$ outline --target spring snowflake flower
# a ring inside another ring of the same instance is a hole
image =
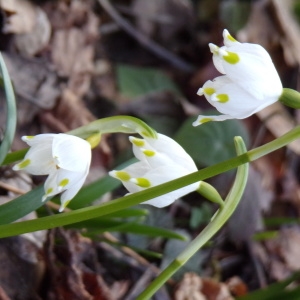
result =
[[[77,137],[65,134],[42,134],[34,136],[23,136],[22,139],[24,141],[31,147],[22,161],[13,167],[13,170],[24,170],[33,175],[49,175],[44,184],[45,193],[41,201],[45,201],[48,197],[56,195],[62,192],[61,199],[61,206],[59,211],[63,211],[63,210],[71,200],[78,192],[82,186],[87,176],[91,160],[91,145],[86,141]]]
[[[192,159],[180,145],[172,139],[162,134],[158,134],[157,139],[153,138],[148,138],[142,139],[133,137],[129,137],[130,142],[132,143],[134,155],[139,161],[131,165],[120,171],[116,171],[116,170],[109,172],[111,176],[120,180],[129,192],[129,194],[137,192],[172,180],[197,171],[197,167]],[[179,198],[198,189],[199,187],[199,182],[187,186],[166,194],[147,201],[142,203],[152,205],[158,207],[163,207],[169,205]]]
[[[200,115],[193,125],[196,126],[209,121],[221,121],[234,118],[241,119],[245,118],[259,111],[277,101],[281,96],[283,89],[281,81],[270,57],[266,50],[261,45],[246,43],[240,43],[233,38],[226,29],[223,33],[224,42],[224,46],[220,48],[213,44],[209,44],[210,49],[213,54],[213,62],[218,71],[224,75],[216,78],[212,81],[210,80],[205,83],[203,87],[198,90],[198,95],[204,95],[210,104],[223,114],[218,116],[204,116]]]

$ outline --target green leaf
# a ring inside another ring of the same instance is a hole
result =
[[[287,287],[292,283],[300,278],[300,272],[295,272],[293,275],[286,279],[280,282],[275,283],[270,285],[266,288],[255,291],[248,294],[244,296],[238,297],[237,300],[251,300],[255,299],[264,300],[275,300],[290,299],[288,300],[294,299],[296,300],[300,298],[300,289],[299,287],[295,289],[290,291],[288,290],[283,290]]]
[[[23,159],[25,155],[29,149],[30,148],[25,148],[27,149],[24,149],[10,153],[8,153],[2,163],[2,165],[5,165],[10,164]]]
[[[200,206],[202,207],[193,207],[191,212],[191,216],[189,222],[189,224],[192,229],[196,229],[197,228],[202,224],[210,223],[208,222],[210,221],[212,214],[213,210],[211,205],[208,203],[204,203]]]
[[[160,253],[135,247],[131,245],[125,244],[118,242],[113,242],[106,239],[104,239],[105,242],[112,245],[119,247],[124,247],[129,248],[145,257],[146,256],[151,258],[160,259],[162,258],[162,254]],[[88,233],[86,234],[82,233],[86,236],[89,236],[93,238],[94,241],[95,239],[96,241],[97,237],[89,235]],[[101,242],[102,241],[104,240],[100,238]]]
[[[15,134],[17,119],[16,104],[15,97],[11,81],[4,61],[0,53],[0,65],[2,78],[6,95],[7,111],[6,127],[3,139],[0,146],[0,165],[1,165],[7,154],[10,149]]]
[[[269,239],[273,239],[277,237],[278,237],[279,234],[278,231],[277,231],[273,230],[275,231],[270,231],[258,232],[253,235],[253,240],[258,241],[264,241]]]
[[[152,237],[162,237],[172,239],[186,240],[185,236],[182,235],[171,230],[168,230],[160,227],[150,226],[142,224],[135,222],[127,222],[123,220],[118,220],[103,218],[92,219],[88,220],[74,224],[68,227],[84,228],[89,230],[90,233],[102,233],[106,231],[113,232],[131,233],[145,235]]]
[[[43,186],[41,186],[7,203],[0,205],[0,224],[7,224],[15,221],[20,218],[37,209],[44,205],[44,204],[41,200],[44,194],[44,190]],[[74,198],[68,207],[77,208],[82,207],[96,200],[102,196],[106,193],[118,187],[122,183],[108,176],[104,177],[81,189],[81,190]]]
[[[17,220],[23,217],[33,211],[34,211],[44,204],[41,200],[44,193],[44,188],[41,186],[11,201],[4,204],[0,205],[0,224],[7,224]]]
[[[180,91],[171,79],[164,73],[158,69],[152,68],[143,68],[135,67],[124,65],[117,65],[116,72],[117,70],[117,76],[118,84],[121,94],[128,97],[135,97],[147,94],[148,93],[156,91],[164,91],[166,90],[171,91],[178,95],[181,95]]]
[[[242,122],[235,120],[229,120],[221,122],[208,122],[196,127],[190,126],[195,119],[195,116],[187,120],[178,131],[174,138],[191,156],[198,166],[205,166],[212,165],[235,156],[235,149],[233,139],[236,136],[241,136],[247,145],[249,140],[248,134]]]
[[[79,192],[73,199],[68,206],[69,208],[74,209],[82,208],[83,207],[98,199],[108,192],[112,191],[121,186],[121,182],[107,175],[96,181],[82,188]]]
[[[119,211],[113,213],[103,217],[101,218],[122,218],[139,217],[144,217],[148,215],[149,213],[147,209],[135,208],[128,208],[130,209],[126,209]]]

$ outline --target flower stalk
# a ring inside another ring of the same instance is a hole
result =
[[[97,120],[90,123],[89,124],[68,132],[68,134],[77,136],[85,139],[94,134],[101,133],[99,134],[115,133],[117,132],[131,134],[136,133],[140,134],[143,138],[157,138],[157,132],[140,119],[134,117],[128,116],[112,116],[114,117],[109,117]]]
[[[53,228],[67,225],[106,215],[111,213],[116,212],[173,191],[199,181],[207,179],[235,168],[249,162],[253,161],[287,145],[300,137],[300,126],[296,126],[293,130],[271,142],[233,158],[203,169],[185,176],[157,186],[152,187],[143,191],[132,194],[106,203],[56,215],[44,217],[38,219],[3,225],[0,226],[0,238],[18,235],[24,233]]]
[[[224,203],[224,206],[217,211],[212,220],[190,244],[186,248],[181,254],[170,263],[166,269],[162,271],[159,275],[137,298],[137,300],[144,300],[148,299],[178,270],[204,245],[214,236],[227,221],[234,212],[242,197],[247,181],[249,165],[246,163],[237,168],[238,169],[235,182]],[[238,155],[242,155],[246,152],[246,148],[242,138],[236,136],[235,140],[236,150]]]

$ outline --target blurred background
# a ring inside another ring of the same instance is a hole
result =
[[[198,127],[191,127],[198,114],[212,113],[213,109],[204,97],[197,96],[197,91],[206,81],[220,75],[212,63],[208,42],[221,46],[223,42],[222,33],[225,27],[238,41],[260,44],[269,52],[285,87],[299,90],[300,34],[300,1],[296,0],[126,0],[122,1],[96,0],[0,0],[0,48],[14,84],[18,108],[18,127],[12,150],[25,148],[20,136],[44,133],[67,132],[97,119],[120,114],[138,117],[158,131],[177,140],[193,158],[200,169],[236,156],[232,137],[239,135],[243,137],[249,149],[262,145],[286,133],[300,122],[300,112],[277,103],[246,119],[204,124]],[[167,208],[161,209],[140,205],[136,217],[131,213],[79,225],[0,240],[0,299],[134,299],[157,275],[207,224],[217,207],[196,193],[192,193]],[[240,205],[227,225],[172,278],[153,298],[158,300],[209,299],[300,299],[300,288],[297,283],[300,266],[300,229],[299,224],[300,202],[300,140],[251,164],[248,184]],[[131,147],[126,134],[103,135],[101,143],[93,152],[93,161],[86,185],[97,189],[97,179],[106,178],[107,172],[132,157]],[[0,203],[4,203],[43,183],[43,179],[12,172],[10,166],[0,168]],[[208,180],[224,198],[227,194],[236,173],[232,171]],[[93,203],[102,203],[122,196],[127,192],[112,179],[103,185],[107,192]],[[57,213],[55,203],[38,210],[27,219]],[[4,94],[1,90],[0,99],[0,129],[5,130],[6,112]],[[74,200],[74,209],[88,203]],[[292,282],[292,289],[284,289]],[[164,235],[158,228],[167,230]]]

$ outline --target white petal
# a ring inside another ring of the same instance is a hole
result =
[[[82,178],[66,190],[62,193],[60,200],[61,202],[61,206],[59,210],[61,213],[63,210],[67,205],[75,196],[79,191],[83,185],[85,181],[86,177],[82,177]]]
[[[53,172],[51,173],[50,173],[46,180],[44,184],[44,187],[45,193],[42,199],[42,201],[45,201],[48,197],[56,195],[60,193],[62,191],[58,189],[57,180],[57,172]]]
[[[193,160],[189,154],[174,140],[171,138],[162,134],[158,134],[158,138],[156,139],[147,139],[148,143],[153,147],[151,148],[155,149],[161,156],[162,154],[161,165],[163,165],[163,159],[167,159],[172,161],[172,164],[176,164],[180,166],[184,166],[185,168],[191,172],[197,171],[197,168]],[[150,162],[151,156],[148,161]]]
[[[150,170],[150,166],[147,163],[143,162],[140,161],[130,165],[122,170],[123,171],[129,174],[131,178],[135,178],[144,177],[145,174]],[[143,190],[143,189],[132,182],[128,180],[129,181],[122,181],[122,183],[127,190],[131,193],[134,193]],[[114,176],[114,172],[116,171],[111,171],[113,172],[109,172],[109,175],[114,177],[120,180],[121,179],[116,176]]]
[[[197,126],[211,121],[222,121],[226,120],[233,119],[233,117],[229,115],[221,115],[213,116],[203,115],[199,115],[197,119],[197,120],[192,123],[193,126]]]
[[[80,172],[85,171],[86,167],[90,165],[91,157],[91,148],[89,143],[82,139],[77,137],[65,134],[59,134],[54,137],[53,141],[52,150],[54,158],[57,159],[58,166],[63,169],[76,172]]]
[[[230,115],[234,118],[240,119],[245,118],[249,116],[271,104],[277,101],[278,99],[274,97],[267,97],[262,100],[254,98],[253,96],[239,86],[230,81],[226,76],[220,76],[210,83],[212,87],[216,90],[216,93],[212,96],[216,97],[219,95],[227,95],[229,99],[226,103],[213,101],[212,97],[206,97],[209,102],[220,112],[226,115]]]
[[[46,143],[50,145],[52,144],[53,138],[58,134],[38,134],[40,135],[32,136],[23,136],[22,139],[25,142],[30,146],[43,143],[44,144]]]
[[[74,172],[62,169],[59,169],[57,172],[57,181],[56,183],[61,192],[68,189],[83,179],[84,181],[87,176],[88,172],[89,171],[81,172]]]
[[[167,167],[163,166],[163,167],[152,170],[145,175],[145,176],[151,183],[154,186],[164,183],[191,173],[185,169],[181,167]],[[142,204],[149,204],[158,207],[163,207],[169,205],[179,198],[185,195],[198,189],[199,185],[199,182],[187,186],[183,188],[174,191],[147,201]]]
[[[223,33],[223,37],[224,45],[227,47],[229,47],[240,43],[232,37],[227,29],[224,29]]]
[[[145,173],[149,171],[150,170],[150,166],[146,163],[141,161],[130,165],[124,168],[123,170],[131,175],[131,177],[143,177]]]
[[[243,43],[232,46],[227,50],[232,52],[237,53],[240,59],[237,63],[233,64],[223,61],[223,67],[226,73],[231,80],[238,84],[257,99],[263,100],[266,97],[275,97],[278,99],[282,92],[282,84],[274,65],[269,55],[265,49],[259,45]]]
[[[34,144],[29,150],[26,154],[23,160],[23,161],[16,165],[15,165],[13,169],[16,170],[24,169],[29,173],[33,175],[46,175],[54,171],[55,171],[56,167],[55,162],[52,157],[52,153],[51,144],[46,143],[43,143],[39,144]],[[29,162],[27,166],[23,168],[21,167],[26,161]]]

